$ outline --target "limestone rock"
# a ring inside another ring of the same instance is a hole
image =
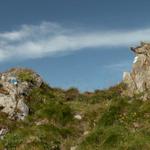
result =
[[[22,98],[21,100],[20,98],[16,107],[17,110],[19,110],[19,112],[16,112],[16,114],[17,118],[20,118],[18,119],[23,120],[26,115],[27,117],[29,110],[28,106],[24,103],[24,99]]]
[[[4,113],[8,114],[9,118],[14,119],[22,120],[27,116],[29,112],[29,108],[28,107],[25,103],[25,98],[27,94],[28,96],[29,91],[33,89],[35,87],[40,87],[43,82],[43,81],[39,75],[28,69],[18,68],[14,68],[6,72],[0,74],[0,111],[4,112]],[[22,81],[19,77],[20,74],[25,76],[23,79]],[[31,78],[32,79],[34,79],[34,83],[32,80],[28,80]],[[30,78],[28,79],[28,75]]]
[[[88,131],[84,131],[83,135],[86,136],[91,132]]]
[[[78,120],[82,120],[82,116],[79,114],[77,114],[73,117]]]
[[[73,146],[69,149],[72,150],[76,150],[77,148],[77,146]]]
[[[123,82],[127,85],[127,89],[126,94],[130,96],[133,96],[134,94],[145,93],[150,89],[150,43],[143,43],[142,41],[141,45],[135,48],[131,48],[131,49],[135,54],[135,58],[133,62],[133,66],[131,72],[125,72],[123,75]]]
[[[7,127],[3,126],[0,126],[0,139],[3,139],[4,137],[8,132],[9,131]]]

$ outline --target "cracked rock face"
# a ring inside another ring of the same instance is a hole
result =
[[[134,96],[132,95],[137,94],[145,92],[149,90],[150,88],[150,43],[141,43],[141,45],[135,48],[131,48],[131,49],[135,54],[135,58],[133,62],[133,65],[132,70],[129,74],[129,72],[124,72],[123,77],[123,82],[127,85],[127,89],[126,94],[129,96]]]
[[[29,92],[32,88],[36,87],[40,87],[43,81],[42,80],[36,73],[32,72],[33,77],[35,82],[34,83],[34,84],[28,81],[20,81],[18,77],[18,73],[21,72],[25,72],[29,70],[18,68],[20,69],[14,69],[7,72],[3,73],[0,74],[0,111],[5,113],[8,114],[9,118],[13,119],[22,120],[27,116],[29,112],[29,108],[28,107],[25,103],[25,97]]]

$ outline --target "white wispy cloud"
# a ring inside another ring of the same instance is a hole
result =
[[[107,69],[111,70],[109,69],[114,70],[117,71],[115,70],[119,71],[123,71],[127,69],[130,69],[131,67],[132,62],[131,64],[131,62],[121,61],[121,62],[110,64],[104,65],[103,68],[106,69]]]
[[[150,28],[137,30],[133,31],[100,31],[102,30],[97,31],[93,30],[94,31],[84,31],[76,29],[69,29],[61,26],[61,25],[54,23],[44,22],[39,25],[24,25],[20,27],[20,29],[9,32],[1,32],[0,35],[0,61],[24,59],[40,58],[55,55],[64,52],[69,52],[78,50],[86,48],[111,47],[114,46],[118,47],[119,46],[130,46],[144,40],[145,41],[150,41]]]

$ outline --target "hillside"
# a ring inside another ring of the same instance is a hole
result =
[[[140,91],[137,89],[133,91],[132,84],[129,79],[129,72],[121,83],[113,87],[103,90],[97,90],[94,92],[90,92],[80,93],[77,88],[72,88],[65,90],[57,88],[53,88],[44,82],[40,76],[31,70],[20,68],[14,68],[1,74],[0,87],[0,106],[1,110],[0,121],[0,150],[150,150],[150,101],[144,96],[148,94],[147,88]],[[145,70],[142,71],[143,75]]]

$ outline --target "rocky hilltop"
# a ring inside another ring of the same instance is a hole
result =
[[[42,85],[43,81],[41,77],[36,73],[33,71],[29,69],[18,68],[14,68],[2,73],[0,73],[0,111],[6,113],[10,119],[20,120],[24,120],[24,118],[28,115],[29,111],[29,109],[25,101],[28,95],[32,89],[38,88]],[[142,41],[141,45],[135,48],[131,48],[135,55],[135,60],[134,58],[132,70],[131,72],[124,72],[123,79],[123,83],[127,84],[127,90],[123,91],[126,95],[131,96],[135,94],[144,93],[144,98],[147,99],[149,95],[148,95],[150,87],[150,43],[143,43]]]
[[[46,84],[39,75],[30,69],[14,68],[0,74],[0,150],[97,150],[112,150],[120,150],[124,149],[129,150],[150,150],[150,101],[143,101],[140,93],[144,93],[144,97],[148,96],[150,85],[150,44],[142,43],[139,47],[133,48],[131,49],[136,55],[133,65],[133,70],[129,73],[125,72],[123,82],[117,85],[104,90],[96,90],[93,92],[80,93],[77,88],[71,88],[67,90],[57,88],[53,88]]]
[[[9,118],[14,119],[21,120],[19,119],[23,120],[25,116],[27,116],[29,112],[29,108],[28,107],[25,103],[25,98],[32,89],[36,87],[40,87],[43,81],[42,80],[39,75],[32,71],[33,70],[18,68],[14,68],[12,69],[0,74],[0,107],[1,111],[7,114],[8,114]]]
[[[144,93],[144,98],[148,98],[149,97],[148,92],[150,88],[150,43],[146,43],[142,42],[141,45],[135,48],[132,48],[130,49],[134,52],[135,56],[133,63],[132,71],[130,73],[128,72],[124,72],[123,78],[123,82],[127,84],[127,92],[126,90],[127,95],[132,96],[135,94]]]

